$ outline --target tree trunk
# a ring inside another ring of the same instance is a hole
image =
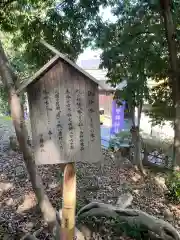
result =
[[[172,91],[173,99],[175,110],[174,131],[174,160],[173,165],[175,165],[176,164],[180,166],[180,79],[178,67],[178,61],[176,43],[176,31],[175,26],[174,24],[171,10],[172,0],[160,0],[160,2],[165,29],[166,33],[166,37],[168,44],[169,57],[172,75],[170,83],[171,88],[172,86]]]
[[[16,77],[12,70],[4,51],[0,41],[0,73],[1,79],[5,87],[8,89],[9,103],[11,110],[11,114],[16,134],[19,143],[20,149],[23,153],[24,161],[28,171],[31,183],[37,199],[39,205],[45,221],[48,223],[51,228],[54,227],[56,220],[56,216],[55,211],[50,202],[47,196],[44,191],[42,182],[39,176],[38,176],[35,164],[30,146],[28,144],[28,134],[24,120],[23,110],[22,109],[19,96],[16,94],[15,83]]]
[[[132,140],[134,147],[134,164],[140,171],[144,176],[145,174],[145,172],[143,166],[141,154],[141,139],[139,131],[139,127],[133,127],[135,128],[131,128]]]
[[[134,147],[134,164],[141,172],[141,173],[145,175],[145,173],[143,167],[141,153],[141,139],[139,129],[140,131],[140,123],[142,108],[142,103],[141,103],[138,108],[137,125],[136,127],[135,118],[135,111],[133,108],[132,113],[132,129],[131,127],[132,140]]]

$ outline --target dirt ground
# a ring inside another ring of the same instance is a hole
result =
[[[180,231],[180,205],[175,205],[171,204],[166,200],[165,195],[166,187],[164,181],[164,174],[156,174],[152,172],[145,178],[128,165],[126,164],[123,166],[108,153],[104,151],[105,158],[103,167],[101,166],[78,163],[77,166],[77,209],[94,200],[97,199],[105,203],[115,204],[119,196],[123,193],[131,193],[133,197],[131,208],[140,209],[158,217],[167,220]],[[5,240],[18,239],[28,232],[33,232],[45,225],[42,219],[38,208],[36,204],[36,200],[22,159],[22,155],[12,151],[1,154],[0,169],[0,239]],[[59,166],[44,166],[39,168],[39,171],[42,178],[47,193],[53,205],[57,210],[61,208],[61,195],[62,193],[60,185],[62,178],[59,170]],[[50,239],[48,232],[44,231],[40,239]],[[112,237],[108,239],[116,239]],[[119,237],[118,239],[123,239]]]

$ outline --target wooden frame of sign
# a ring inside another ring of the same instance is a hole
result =
[[[45,42],[42,43],[57,55],[52,59],[31,78],[21,84],[16,92],[27,91],[28,97],[32,136],[33,149],[36,164],[62,164],[64,171],[63,198],[63,209],[62,232],[67,235],[65,239],[72,240],[74,232],[75,220],[76,188],[75,162],[79,161],[93,163],[100,161],[102,156],[101,153],[100,127],[99,110],[98,87],[99,82],[53,47]]]

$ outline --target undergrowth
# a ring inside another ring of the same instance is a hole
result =
[[[121,148],[122,144],[127,144],[128,146],[131,142],[131,135],[130,131],[121,131],[121,132],[117,134],[112,138],[110,139],[109,144],[109,149],[112,150],[118,149]]]
[[[178,171],[173,172],[168,178],[167,177],[166,184],[168,189],[167,196],[169,200],[177,203],[180,203],[180,172]]]

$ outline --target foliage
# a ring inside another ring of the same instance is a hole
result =
[[[10,113],[10,108],[8,102],[8,95],[7,91],[1,83],[0,85],[0,113],[2,114],[9,115]],[[21,103],[23,104],[25,102],[25,98],[23,94],[21,97]]]
[[[117,91],[116,97],[120,96],[128,102],[130,106],[137,106],[143,99],[149,99],[149,92],[147,82],[150,78],[158,80],[168,76],[168,55],[164,29],[161,20],[160,14],[153,9],[158,9],[156,0],[149,3],[146,1],[122,1],[110,0],[86,1],[82,0],[74,1],[65,0],[60,2],[47,0],[45,1],[24,0],[22,1],[3,1],[0,5],[0,30],[4,36],[2,40],[7,51],[12,64],[21,77],[27,77],[38,68],[44,64],[52,55],[43,45],[39,43],[39,39],[44,39],[74,60],[91,41],[96,42],[95,46],[103,49],[102,60],[102,66],[108,69],[108,75],[110,82],[113,86],[118,85],[122,80],[127,79],[128,83],[127,87],[122,91]],[[117,19],[116,23],[103,22],[99,15],[99,7],[112,6],[112,12]],[[176,15],[177,4],[175,0],[174,11]],[[156,104],[160,98],[155,100]]]
[[[36,1],[32,0],[25,0],[21,1],[7,1],[7,3],[0,4],[0,16],[1,14],[0,28],[1,32],[12,34],[11,45],[21,53],[21,58],[23,57],[25,62],[36,68],[43,65],[53,54],[45,48],[39,41],[40,39],[44,39],[62,52],[68,55],[72,59],[76,59],[79,54],[83,51],[84,47],[86,47],[89,40],[88,33],[88,26],[93,25],[94,21],[98,22],[100,18],[99,18],[98,14],[100,6],[104,6],[107,4],[107,0],[91,1],[91,4],[84,0],[74,1],[64,0],[64,1],[48,0],[44,1],[40,0]]]
[[[0,39],[7,54],[11,64],[13,66],[14,70],[21,80],[30,76],[54,55],[38,41],[43,38],[45,40],[63,53],[67,54],[74,61],[87,45],[89,41],[88,32],[89,31],[88,26],[94,24],[94,21],[98,22],[100,18],[99,18],[98,14],[100,6],[104,6],[107,4],[107,0],[91,1],[91,4],[84,0],[74,1],[66,0],[62,1],[38,0],[29,0],[17,1],[19,0],[12,1],[6,0],[0,2]],[[7,99],[2,98],[2,107],[4,108],[7,104]]]
[[[115,149],[119,149],[120,148],[122,144],[128,144],[128,146],[131,142],[131,135],[130,131],[121,131],[121,132],[116,134],[113,138],[110,139],[109,144],[109,148],[115,150]]]
[[[170,200],[173,201],[180,203],[180,172],[178,171],[176,171],[171,174],[173,175],[170,175],[166,182],[168,188],[168,192],[167,195]]]
[[[170,76],[167,45],[164,28],[159,10],[160,10],[159,1],[155,0],[149,1],[145,0],[141,1],[128,0],[124,1],[110,0],[87,1],[83,0],[74,1],[65,0],[60,2],[47,0],[45,1],[39,0],[7,1],[0,2],[0,30],[4,35],[3,39],[0,35],[12,64],[21,77],[27,77],[46,62],[53,54],[38,42],[40,39],[44,39],[62,52],[66,54],[72,59],[76,59],[86,46],[91,42],[93,46],[103,49],[102,60],[102,67],[107,68],[110,82],[113,86],[117,86],[125,78],[128,82],[127,86],[121,91],[116,91],[116,97],[125,99],[129,104],[129,106],[137,106],[144,100],[151,100],[153,106],[152,111],[148,112],[158,123],[170,118],[172,114],[171,102],[172,96],[171,89],[168,89],[168,85],[163,88],[159,87],[154,89],[149,97],[148,81],[152,79],[158,82],[159,80],[166,79]],[[118,19],[115,23],[103,22],[99,15],[99,7],[111,6],[113,15]],[[179,27],[180,15],[178,10],[180,3],[177,1],[173,1],[173,15],[176,19],[177,31],[177,39],[180,35]]]
[[[121,82],[126,79],[128,83],[126,88],[121,91],[116,91],[116,97],[124,99],[129,103],[129,106],[138,106],[142,99],[149,101],[153,105],[151,111],[147,112],[155,121],[155,123],[161,123],[162,121],[172,119],[173,114],[172,103],[172,96],[171,87],[169,83],[169,79],[171,75],[169,63],[169,55],[167,43],[164,26],[161,15],[159,1],[127,1],[110,1],[113,2],[113,13],[118,20],[114,23],[107,22],[104,24],[100,23],[95,34],[96,38],[96,46],[103,49],[102,58],[102,67],[107,68],[108,72],[109,81],[113,86],[117,86]],[[177,27],[177,39],[179,35],[179,13],[178,9],[180,5],[179,1],[174,1],[173,6],[173,16],[176,20]],[[152,92],[149,88],[153,80],[156,83],[166,78],[168,84],[162,88],[161,86],[155,88]],[[180,48],[178,44],[178,53]]]
[[[118,5],[114,8],[114,13],[118,19],[116,23],[106,24],[104,27],[104,33],[97,41],[97,46],[101,47],[103,48],[102,61],[102,66],[108,69],[108,75],[110,83],[114,86],[117,86],[122,80],[126,79],[128,83],[124,91],[119,92],[122,98],[131,103],[130,105],[138,106],[142,98],[148,98],[148,93],[147,82],[148,78],[155,75],[162,68],[164,63],[161,59],[160,52],[164,50],[160,48],[160,42],[164,39],[159,36],[162,31],[162,27],[161,24],[157,24],[160,18],[158,14],[154,14],[148,7],[148,5],[142,5],[138,0],[136,4],[131,1],[124,1],[120,8]],[[155,57],[159,58],[158,70],[154,62]],[[154,72],[152,73],[151,67],[154,67]]]
[[[166,120],[173,121],[175,117],[175,110],[173,106],[172,93],[172,91],[167,81],[166,81],[153,88],[151,91],[151,96],[150,101],[149,101],[151,105],[151,109],[150,111],[146,111],[146,114],[150,116],[152,119],[152,123],[155,124],[162,124],[164,120]]]
[[[0,112],[5,114],[9,112],[10,109],[8,105],[8,96],[7,92],[1,84],[0,89]]]

